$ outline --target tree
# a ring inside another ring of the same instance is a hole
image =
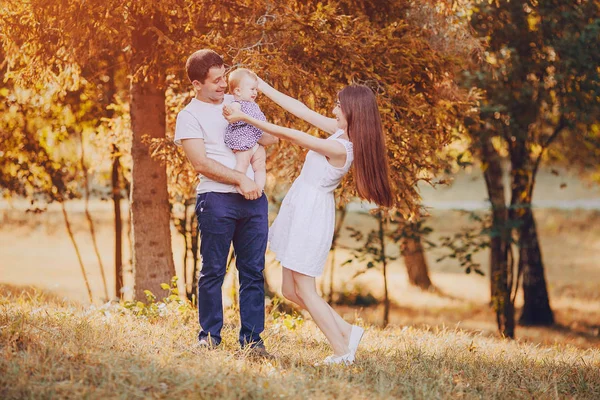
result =
[[[133,137],[131,153],[133,158],[131,207],[134,239],[133,260],[136,273],[135,297],[143,300],[145,288],[159,294],[161,283],[169,282],[174,273],[169,222],[169,208],[166,185],[167,181],[165,167],[152,160],[142,136],[165,137],[165,95],[167,70],[165,66],[174,61],[167,56],[172,54],[179,61],[178,49],[165,35],[179,25],[178,32],[182,36],[192,21],[185,22],[186,15],[181,7],[163,3],[111,2],[64,3],[39,0],[21,4],[11,4],[7,12],[10,17],[3,20],[3,30],[9,34],[3,36],[3,46],[8,49],[18,48],[30,56],[30,63],[21,63],[21,53],[10,51],[9,64],[24,81],[30,81],[33,76],[48,81],[56,80],[54,71],[70,67],[76,76],[79,69],[91,79],[97,78],[93,66],[99,56],[108,54],[119,60],[120,53],[124,52],[127,68],[131,77],[130,104]]]
[[[479,36],[485,38],[488,45],[485,64],[480,70],[465,73],[465,86],[483,89],[486,94],[481,106],[480,122],[470,124],[470,131],[476,148],[474,152],[481,156],[493,210],[495,231],[499,232],[492,244],[492,277],[499,275],[497,288],[500,292],[491,292],[496,306],[507,307],[505,316],[510,326],[511,312],[506,303],[510,298],[511,285],[522,273],[525,304],[520,319],[521,324],[536,325],[549,325],[554,321],[548,298],[542,258],[531,205],[536,175],[547,149],[560,135],[568,132],[575,142],[581,142],[586,133],[598,120],[598,54],[585,49],[598,47],[599,3],[594,1],[566,1],[557,0],[548,2],[512,1],[478,2],[470,21]],[[506,149],[510,161],[511,193],[510,204],[507,208],[500,181],[502,174],[497,160],[502,149]],[[510,234],[513,230],[517,233],[519,254],[516,272],[512,273],[510,255]],[[507,337],[515,333],[507,329]]]

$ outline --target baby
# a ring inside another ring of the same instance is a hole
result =
[[[254,173],[254,180],[261,190],[263,190],[266,182],[266,153],[263,147],[257,143],[263,133],[260,129],[241,121],[238,121],[227,126],[224,138],[224,142],[235,153],[236,159],[236,165],[234,169],[245,174],[248,167],[251,163]],[[228,80],[230,93],[234,95],[234,101],[228,106],[234,109],[238,109],[247,114],[259,120],[266,121],[266,118],[258,106],[254,101],[257,95],[258,79],[257,75],[248,69],[243,68],[239,68],[230,73]]]

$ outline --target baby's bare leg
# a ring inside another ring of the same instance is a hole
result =
[[[266,182],[266,152],[263,146],[259,145],[251,160],[252,166],[254,173],[254,180],[261,190],[265,190],[264,189]]]
[[[245,151],[237,151],[235,152],[236,162],[235,170],[241,172],[245,175],[248,168],[250,164],[252,156],[252,149]]]

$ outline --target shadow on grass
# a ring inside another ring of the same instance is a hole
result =
[[[465,301],[464,307],[456,306],[448,306],[432,308],[419,308],[399,305],[393,302],[390,306],[390,326],[410,326],[425,329],[435,328],[440,329],[451,327],[460,329],[475,335],[483,333],[491,337],[499,337],[495,321],[494,311],[489,307]],[[588,320],[569,321],[561,312],[555,312],[557,322],[554,326],[544,327],[516,326],[516,339],[546,345],[552,345],[556,343],[567,344],[584,349],[592,347],[600,347],[600,327],[594,320],[594,314],[590,314]],[[358,307],[346,305],[335,306],[336,310],[346,317],[355,316],[370,324],[381,327],[383,319],[383,303],[365,307]],[[517,317],[520,311],[519,307],[516,312]]]

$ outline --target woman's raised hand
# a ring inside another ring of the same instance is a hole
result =
[[[258,80],[258,85],[257,87],[260,92],[263,92],[265,88],[265,86],[269,86],[264,81],[262,78],[258,77],[257,76]]]
[[[226,104],[223,108],[223,115],[228,122],[231,123],[237,122],[243,120],[247,115],[239,109],[234,108],[227,105]]]

